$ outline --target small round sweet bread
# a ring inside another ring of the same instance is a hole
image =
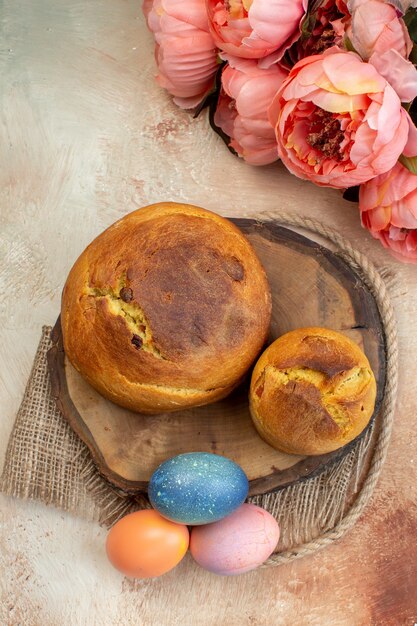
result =
[[[376,381],[367,358],[358,345],[344,335],[332,330],[314,327],[294,330],[280,337],[265,350],[255,365],[250,386],[250,410],[255,427],[264,440],[277,449],[290,454],[305,455],[320,455],[336,450],[354,439],[367,425],[373,413],[376,396]]]
[[[71,270],[63,290],[61,320],[65,352],[72,364],[91,385],[112,401],[137,412],[157,413],[206,404],[225,397],[240,381],[261,350],[268,333],[271,311],[271,295],[265,272],[252,247],[239,229],[227,219],[195,206],[168,202],[149,206],[128,214],[96,238],[81,255]]]

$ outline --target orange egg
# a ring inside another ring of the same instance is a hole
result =
[[[106,544],[107,555],[113,566],[129,577],[146,578],[159,576],[174,568],[183,558],[188,548],[189,542],[189,532],[186,526],[174,523],[162,517],[155,510],[142,510],[125,516],[112,527],[108,534]]]

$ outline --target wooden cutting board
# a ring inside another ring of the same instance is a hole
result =
[[[188,451],[208,451],[229,457],[242,466],[250,480],[250,495],[264,494],[303,479],[319,471],[346,453],[352,444],[324,456],[304,457],[285,454],[275,450],[261,439],[252,424],[247,401],[249,377],[244,384],[225,400],[206,406],[173,413],[149,416],[135,413],[117,406],[101,396],[84,380],[68,361],[63,350],[61,327],[59,318],[53,332],[53,345],[48,354],[52,392],[59,408],[74,430],[88,446],[100,473],[116,487],[129,494],[146,491],[148,480],[158,465],[169,457]],[[271,286],[273,306],[269,343],[291,329],[308,326],[322,326],[343,332],[362,347],[369,359],[378,383],[377,403],[372,420],[377,420],[385,383],[385,339],[377,307],[372,295],[362,280],[343,259],[327,248],[295,232],[273,223],[241,218],[232,220],[249,238],[265,268]]]

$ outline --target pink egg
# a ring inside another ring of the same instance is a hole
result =
[[[194,527],[191,532],[190,549],[192,556],[199,565],[207,570],[220,575],[234,575],[244,573],[256,568],[266,560],[272,553],[277,545],[280,533],[278,524],[274,517],[264,509],[252,504],[243,504],[232,514],[215,523]]]

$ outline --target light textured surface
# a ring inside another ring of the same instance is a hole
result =
[[[341,233],[392,277],[394,302],[399,322],[401,362],[399,403],[390,452],[371,505],[355,529],[343,541],[314,556],[277,569],[268,569],[227,580],[201,571],[188,556],[177,569],[158,580],[132,583],[108,567],[103,549],[105,532],[96,526],[35,503],[16,501],[0,496],[0,624],[54,626],[58,624],[118,625],[215,625],[403,626],[417,622],[416,576],[417,484],[417,434],[415,358],[416,349],[417,269],[394,262],[360,226],[356,206],[342,200],[337,191],[316,188],[288,175],[280,165],[254,169],[228,154],[219,138],[210,132],[205,115],[196,120],[177,109],[155,83],[151,36],[146,31],[139,4],[130,0],[92,0],[85,2],[3,0],[0,4],[1,145],[0,190],[0,317],[2,418],[0,422],[0,464],[27,378],[43,323],[53,323],[58,313],[61,288],[73,261],[91,239],[113,221],[138,206],[161,200],[179,200],[201,205],[226,215],[247,215],[276,208],[300,212],[338,227]]]

